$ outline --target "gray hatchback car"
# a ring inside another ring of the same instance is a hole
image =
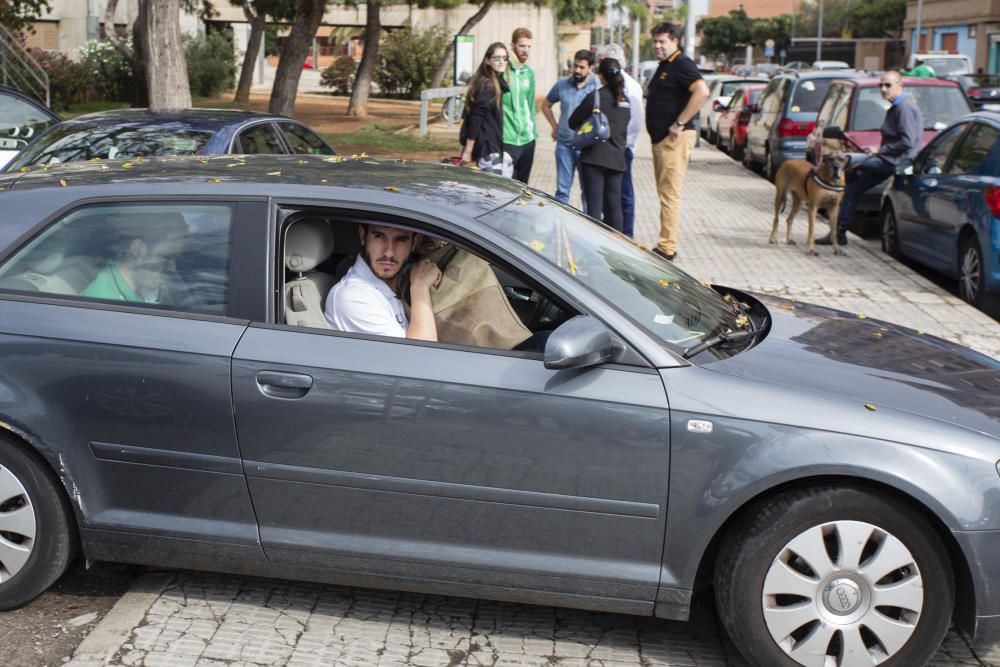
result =
[[[921,665],[934,653],[952,620],[982,639],[1000,630],[1000,363],[930,335],[846,313],[701,283],[619,234],[512,180],[441,165],[333,157],[222,157],[63,165],[0,177],[0,594],[0,609],[21,606],[53,583],[76,552],[85,558],[412,590],[687,619],[694,591],[713,585],[723,623],[741,651],[754,665]],[[460,308],[437,312],[441,343],[333,330],[323,316],[324,294],[359,253],[363,225],[403,228],[463,255],[461,266],[444,265],[444,277],[459,285],[473,280],[496,300],[477,326],[505,322],[522,335],[503,344],[474,343],[446,332]]]

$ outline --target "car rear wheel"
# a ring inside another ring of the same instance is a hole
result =
[[[751,151],[749,147],[749,139],[743,149],[743,157],[742,162],[744,166],[748,169],[755,172],[757,168],[752,155]]]
[[[42,463],[9,439],[0,437],[0,611],[22,606],[46,590],[65,570],[73,556],[74,534],[69,509],[52,476]]]
[[[1000,294],[988,292],[985,285],[986,273],[982,254],[976,238],[970,235],[961,244],[959,260],[959,291],[962,299],[994,317],[1000,317]]]
[[[753,518],[729,534],[722,545],[716,567],[716,597],[721,619],[732,640],[752,664],[774,667],[822,666],[851,667],[878,664],[884,667],[906,667],[928,663],[948,630],[954,599],[954,585],[950,560],[932,527],[915,510],[893,498],[851,488],[830,486],[791,491],[772,499],[753,511]]]
[[[882,251],[896,259],[901,259],[900,247],[897,222],[891,205],[887,205],[882,212],[881,239]]]
[[[769,181],[774,182],[776,175],[776,171],[771,151],[767,149],[765,156],[764,175]]]
[[[744,157],[744,148],[737,144],[735,136],[731,134],[730,141],[730,154],[734,159],[738,161],[742,161]]]

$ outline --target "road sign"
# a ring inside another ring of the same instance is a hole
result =
[[[772,39],[768,39],[765,41],[765,45],[766,49],[771,50],[773,53],[773,50],[775,46],[775,41]]]
[[[764,52],[765,57],[769,58],[774,56],[774,48],[772,47],[765,47]]]
[[[463,85],[468,82],[474,72],[476,67],[474,45],[474,36],[470,35],[457,35],[454,40],[454,70],[453,83],[456,85]]]

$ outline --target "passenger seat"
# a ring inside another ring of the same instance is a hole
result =
[[[324,301],[335,281],[333,276],[313,270],[332,255],[334,248],[334,236],[328,222],[324,220],[307,220],[294,223],[288,229],[285,239],[285,267],[297,276],[285,283],[285,324],[318,328],[330,328],[324,316]]]

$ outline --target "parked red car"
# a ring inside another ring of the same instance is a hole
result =
[[[879,89],[879,77],[866,77],[838,80],[831,84],[820,107],[815,126],[806,143],[806,159],[818,164],[823,143],[822,134],[825,127],[840,127],[855,146],[848,148],[853,151],[852,159],[856,161],[864,159],[863,150],[880,147],[881,139],[880,129],[890,103],[882,98]],[[974,110],[967,96],[957,82],[931,78],[903,77],[904,90],[911,95],[921,110],[924,122],[923,146],[927,144],[943,129],[962,116]],[[862,199],[858,209],[859,213],[878,213],[884,184],[878,184],[870,189]],[[851,228],[859,233],[877,230],[877,224],[866,224],[860,217]]]
[[[752,105],[757,102],[767,84],[745,85],[731,96],[729,102],[724,108],[718,122],[718,135],[717,146],[738,160],[742,160],[743,153],[746,145],[746,133],[752,110]]]

